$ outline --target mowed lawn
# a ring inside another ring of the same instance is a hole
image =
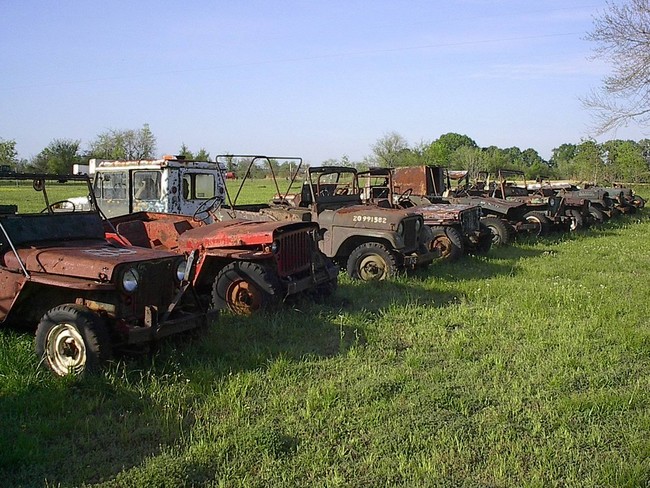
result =
[[[354,282],[341,274],[339,291],[326,303],[298,301],[256,317],[243,318],[224,313],[208,330],[164,341],[152,355],[121,355],[101,376],[85,379],[56,379],[37,365],[30,332],[0,329],[0,477],[3,486],[274,486],[364,487],[379,486],[599,486],[648,486],[650,482],[650,219],[647,210],[575,235],[557,234],[541,240],[524,240],[480,258],[467,258],[452,264],[436,264],[419,273],[372,285]],[[265,201],[259,195],[274,185],[263,181],[248,201]]]

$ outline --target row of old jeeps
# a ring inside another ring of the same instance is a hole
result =
[[[0,324],[35,327],[35,351],[41,362],[57,375],[79,375],[99,370],[118,348],[149,344],[163,337],[208,324],[222,308],[237,314],[250,314],[298,295],[323,298],[335,292],[340,267],[353,278],[366,281],[382,280],[403,271],[427,266],[435,259],[455,260],[465,253],[486,254],[492,245],[505,245],[518,233],[544,235],[554,226],[574,230],[644,206],[645,201],[626,188],[557,189],[544,184],[531,188],[512,180],[523,175],[502,170],[491,183],[487,174],[470,184],[469,175],[436,167],[376,168],[360,173],[349,167],[311,167],[301,172],[301,159],[227,155],[210,162],[191,161],[176,157],[136,161],[91,160],[92,181],[87,175],[16,174],[4,166],[0,171]],[[236,204],[247,178],[243,178],[233,199],[226,189],[223,177],[227,162],[248,161],[247,175],[255,165],[268,167],[277,194],[270,203],[243,205]],[[283,194],[273,171],[279,161],[289,161],[293,174]],[[57,199],[64,183],[75,183],[74,192],[86,184],[88,196]],[[461,178],[452,191],[451,177]],[[298,174],[305,175],[302,182],[295,181]],[[28,189],[35,198],[24,197]],[[36,212],[34,200],[42,202]]]

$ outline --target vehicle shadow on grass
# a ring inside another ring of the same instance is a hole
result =
[[[4,486],[79,486],[113,479],[121,472],[137,466],[171,446],[182,444],[185,434],[193,429],[192,398],[197,400],[236,373],[270,368],[278,359],[298,362],[307,358],[328,358],[344,353],[352,347],[365,344],[366,340],[362,330],[336,323],[331,310],[326,305],[299,302],[250,317],[241,317],[225,312],[205,329],[166,338],[150,353],[117,352],[115,360],[100,374],[83,378],[58,378],[36,365],[35,359],[6,374],[16,379],[14,388],[0,389],[0,473]],[[170,412],[169,394],[177,390],[189,398],[171,402],[173,412]]]
[[[181,361],[180,365],[186,372],[197,368],[215,378],[235,372],[267,368],[276,358],[283,358],[287,360],[302,360],[306,357],[321,358],[329,358],[344,353],[355,345],[366,344],[365,336],[359,331],[347,326],[335,323],[331,317],[332,313],[327,305],[300,302],[278,307],[274,310],[260,313],[249,317],[238,316],[225,312],[203,333],[183,338],[183,344],[177,342],[169,352],[159,351],[164,355],[176,355]]]
[[[137,465],[168,446],[177,444],[184,431],[192,425],[193,420],[188,412],[183,412],[172,422],[160,421],[170,416],[159,400],[147,394],[145,388],[135,388],[113,381],[102,375],[82,379],[50,377],[50,372],[40,371],[32,374],[20,392],[0,395],[0,475],[3,487],[20,486],[80,486],[85,483],[94,483],[114,478],[121,471]]]

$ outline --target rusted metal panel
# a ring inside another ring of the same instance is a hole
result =
[[[393,172],[393,181],[395,193],[401,193],[410,188],[414,195],[424,196],[433,194],[434,190],[432,187],[432,183],[427,176],[427,166],[419,166],[417,167],[405,167],[395,168]]]

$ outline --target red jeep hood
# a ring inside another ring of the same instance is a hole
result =
[[[78,277],[104,281],[111,278],[114,268],[119,264],[155,259],[168,258],[176,255],[170,252],[132,247],[119,247],[104,243],[99,243],[95,241],[84,245],[66,246],[39,248],[18,249],[18,252],[28,271],[35,272],[43,272],[61,275]],[[5,265],[10,268],[19,269],[21,268],[13,251],[7,251],[4,256]]]
[[[309,227],[317,227],[316,224],[304,222],[262,221],[252,221],[241,219],[219,222],[215,222],[201,227],[188,230],[179,236],[178,241],[180,249],[189,250],[201,248],[218,248],[272,244],[274,237],[274,232],[278,229],[286,228],[291,229]]]

